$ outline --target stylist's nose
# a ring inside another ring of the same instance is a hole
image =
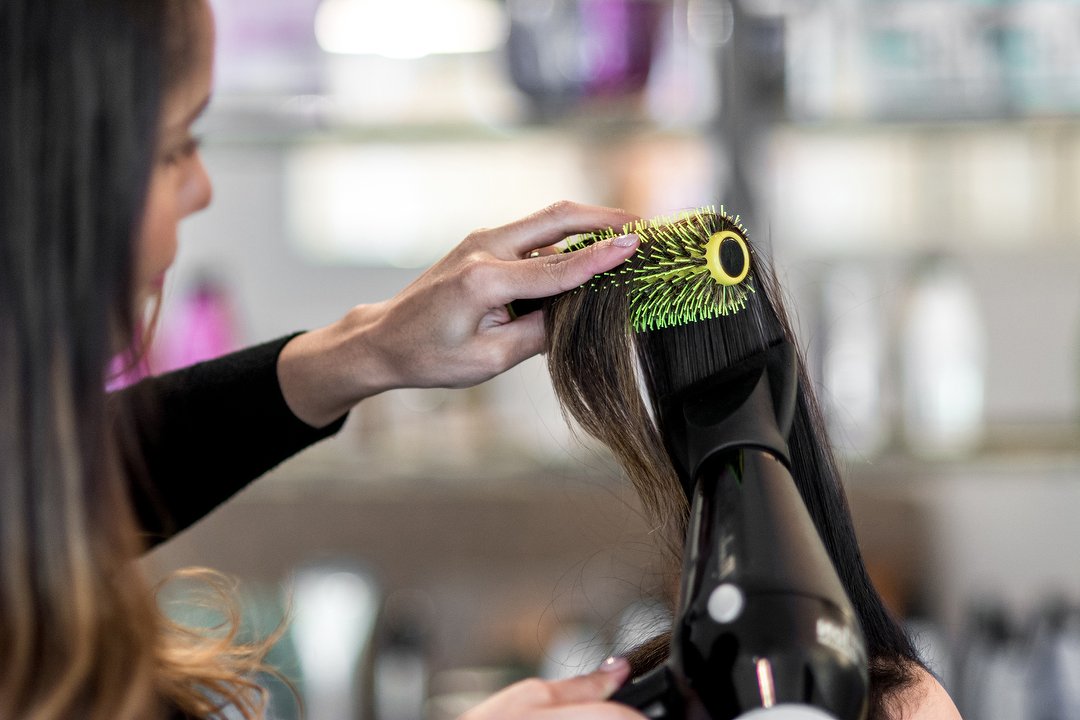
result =
[[[211,180],[202,159],[201,154],[196,154],[193,161],[189,178],[184,189],[184,216],[198,212],[208,207],[212,199],[213,191]]]

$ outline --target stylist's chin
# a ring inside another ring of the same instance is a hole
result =
[[[136,302],[134,306],[139,314],[152,304],[160,301],[166,281],[168,269],[172,266],[172,259],[166,264],[159,263],[152,269],[136,269],[133,287]]]
[[[174,263],[178,249],[178,220],[149,213],[142,223],[134,257],[133,289],[135,293],[136,308],[142,310],[148,303],[161,297],[167,273]]]

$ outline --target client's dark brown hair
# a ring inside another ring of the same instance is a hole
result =
[[[798,346],[781,301],[781,289],[758,251],[752,251],[752,292],[746,308],[734,314],[638,334],[630,327],[627,284],[607,284],[598,290],[573,291],[545,302],[549,370],[563,410],[587,432],[608,446],[634,486],[668,558],[671,579],[678,577],[688,513],[686,497],[664,444],[661,412],[656,400],[670,392],[672,374],[681,379],[703,377],[734,364],[784,338]],[[910,639],[883,603],[869,577],[858,546],[846,497],[817,403],[800,354],[796,417],[789,437],[793,477],[863,627],[870,661],[870,720],[893,718],[903,691],[915,684],[922,663]],[[670,637],[664,634],[645,643],[629,654],[635,676],[665,662]]]

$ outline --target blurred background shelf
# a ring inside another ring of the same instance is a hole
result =
[[[357,567],[376,581],[381,598],[405,597],[421,606],[427,670],[431,679],[461,668],[502,668],[500,682],[564,662],[566,673],[613,650],[626,608],[662,598],[671,573],[634,496],[601,450],[585,452],[588,462],[553,464],[518,459],[479,465],[466,478],[464,465],[439,472],[434,466],[409,471],[349,456],[333,445],[320,446],[278,468],[201,523],[151,554],[147,560],[152,577],[164,577],[171,569],[206,564],[241,578],[251,604],[267,603],[307,567]],[[1074,562],[1075,508],[1080,501],[1080,453],[1063,451],[988,455],[950,463],[930,463],[901,455],[845,464],[848,491],[863,554],[888,605],[911,619],[941,618],[945,626],[968,627],[973,598],[997,598],[1017,619],[1036,613],[1047,598],[1080,593],[1080,577],[1061,570]],[[947,681],[955,677],[940,646],[929,647],[921,640]],[[552,656],[570,634],[577,654]]]
[[[862,549],[888,603],[916,630],[969,720],[994,717],[991,688],[1036,671],[1048,607],[1080,606],[1079,531],[1074,520],[1080,497],[1080,4],[1062,1],[788,0],[225,0],[214,3],[220,34],[215,100],[199,131],[215,188],[215,205],[185,223],[179,259],[165,290],[155,372],[335,319],[350,306],[389,298],[472,230],[508,222],[560,199],[624,207],[643,216],[721,202],[744,217],[752,239],[777,268],[841,458]],[[541,357],[470,391],[394,391],[361,403],[339,436],[286,463],[147,560],[154,578],[187,565],[210,565],[236,575],[259,602],[277,607],[296,572],[313,567],[345,568],[377,591],[387,626],[424,635],[422,694],[427,709],[396,717],[440,719],[523,673],[570,673],[664,622],[654,603],[664,585],[655,537],[607,453],[575,439],[559,410]],[[494,28],[469,53],[421,52],[422,20],[437,17],[441,36],[468,36],[453,23]],[[1001,663],[970,663],[995,679],[964,672],[968,649],[985,640]],[[320,35],[315,28],[328,7],[346,38]],[[1017,689],[1008,717],[1024,720],[1035,706]],[[379,686],[372,666],[365,703],[374,704]],[[375,46],[339,52],[364,37]]]

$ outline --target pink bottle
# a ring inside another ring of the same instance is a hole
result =
[[[234,314],[228,292],[223,284],[208,277],[202,277],[182,301],[176,313],[160,327],[151,349],[154,372],[166,372],[218,357],[238,349],[239,345]]]

